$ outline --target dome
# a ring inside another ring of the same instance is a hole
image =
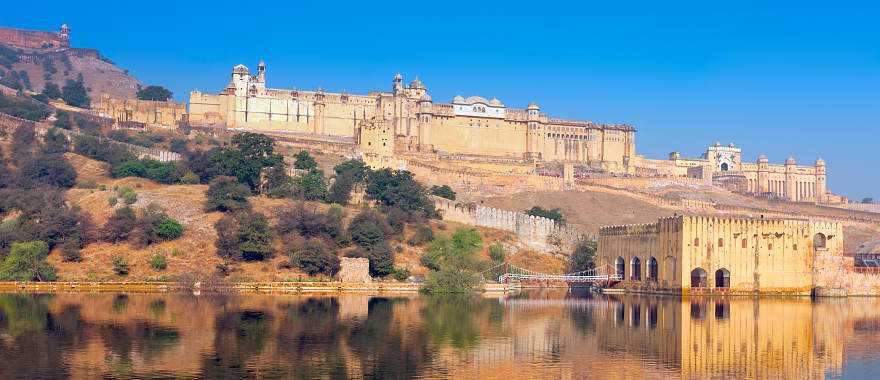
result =
[[[249,72],[248,68],[244,65],[242,64],[240,64],[233,67],[233,73],[238,74],[248,74]]]
[[[425,89],[425,87],[422,82],[417,76],[410,84],[409,87],[413,89]]]
[[[821,158],[818,158],[816,161],[816,166],[824,166],[826,165],[825,161]]]
[[[720,142],[716,141],[714,145],[715,147],[719,147],[721,146]]]
[[[419,102],[431,102],[432,100],[431,96],[427,94],[425,94],[420,97]]]
[[[785,164],[788,165],[795,165],[796,163],[796,161],[794,157],[790,157],[786,160]]]
[[[396,82],[402,81],[403,78],[401,74],[399,72],[394,76],[393,80]]]
[[[731,142],[728,147],[733,148],[735,147],[734,143]]]
[[[539,105],[534,102],[530,102],[527,107],[527,110],[539,110]]]
[[[503,107],[503,106],[502,102],[498,99],[496,98],[494,98],[489,101],[489,105],[496,107]]]
[[[452,101],[454,103],[464,103],[465,100],[462,96],[458,95],[454,97]]]
[[[767,155],[761,154],[758,158],[758,163],[765,163],[769,162]]]
[[[263,59],[260,59],[258,66],[259,67],[265,67],[265,63]]]

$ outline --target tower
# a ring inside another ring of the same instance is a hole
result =
[[[540,108],[538,104],[532,102],[528,104],[526,109],[527,113],[526,153],[527,158],[531,158],[540,159],[539,146],[540,146],[539,141],[543,136],[539,131],[540,127],[539,125],[540,121]]]
[[[265,62],[261,59],[258,65],[257,80],[257,82],[260,82],[265,84],[266,81],[265,76],[266,67]]]
[[[70,45],[69,40],[70,34],[70,30],[67,24],[62,24],[59,35],[60,39],[60,46],[63,47],[69,47]]]
[[[399,93],[399,92],[403,90],[403,85],[402,83],[403,79],[402,75],[398,72],[393,78],[393,86],[392,90],[395,95]]]
[[[796,202],[800,200],[800,195],[798,191],[796,177],[796,161],[794,157],[789,157],[785,163],[785,196],[787,200]]]
[[[770,192],[769,180],[768,176],[769,168],[769,161],[766,155],[761,154],[758,158],[757,163],[757,178],[758,176],[757,192],[761,194]]]
[[[433,119],[433,111],[432,98],[427,93],[421,96],[418,102],[418,139],[419,151],[430,151],[430,130]]]
[[[815,164],[816,180],[815,178],[814,198],[817,203],[827,203],[826,163],[822,158],[818,158]]]

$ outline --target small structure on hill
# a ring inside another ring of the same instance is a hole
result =
[[[337,275],[340,282],[347,283],[371,283],[372,279],[369,273],[369,260],[366,258],[356,258],[342,257],[340,264],[340,270]]]

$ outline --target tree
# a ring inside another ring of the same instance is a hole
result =
[[[431,194],[437,196],[451,200],[455,201],[456,197],[456,193],[447,185],[439,186],[434,185],[431,189]]]
[[[71,106],[82,108],[89,108],[91,100],[89,96],[88,91],[83,82],[82,77],[75,81],[68,79],[62,90],[62,96],[61,96],[65,103]]]
[[[382,216],[376,212],[371,210],[364,210],[352,219],[348,227],[348,233],[354,243],[363,248],[367,248],[385,243],[388,237],[391,233],[391,228]]]
[[[551,210],[547,210],[539,206],[535,206],[525,212],[527,214],[532,216],[541,217],[553,220],[557,222],[558,224],[563,225],[565,224],[565,220],[559,208],[554,208]]]
[[[126,206],[118,209],[115,212],[107,221],[104,226],[101,233],[103,240],[114,243],[127,240],[137,225],[137,218],[134,210],[130,207]]]
[[[169,149],[174,152],[183,153],[187,151],[188,140],[181,138],[172,138],[169,144]]]
[[[42,94],[46,96],[49,99],[58,99],[62,98],[62,93],[60,88],[55,83],[51,82],[46,82],[42,91]]]
[[[293,194],[295,198],[303,200],[324,200],[327,196],[327,187],[322,171],[314,170],[303,174],[293,179]]]
[[[477,271],[480,262],[473,256],[482,246],[482,239],[478,231],[474,229],[458,229],[449,237],[440,237],[434,240],[429,247],[422,261],[431,263],[433,267],[426,280],[424,288],[427,292],[438,293],[464,293],[473,291],[480,281]]]
[[[9,254],[0,265],[0,280],[11,281],[53,281],[56,279],[55,268],[45,262],[49,252],[48,246],[45,242],[39,241],[31,241],[29,242],[13,243]]]
[[[279,164],[270,168],[267,172],[265,182],[262,187],[263,193],[272,198],[284,198],[292,195],[293,191],[291,178],[287,173],[287,171],[283,163],[279,163]]]
[[[332,208],[326,213],[321,213],[314,207],[307,206],[303,203],[299,203],[293,207],[279,211],[277,229],[280,234],[296,233],[304,237],[325,237],[328,239],[336,239],[342,232],[342,222],[343,214],[341,209],[336,209]]]
[[[385,169],[377,171],[370,172],[367,183],[366,194],[369,198],[377,201],[384,209],[393,208],[400,208],[408,217],[408,221],[426,217],[436,217],[436,211],[433,203],[428,198],[426,189],[414,179],[412,173],[405,171],[393,171],[389,169]]]
[[[169,101],[172,97],[172,92],[161,86],[151,85],[137,90],[137,98],[141,100],[160,101]]]
[[[265,167],[272,166],[281,161],[281,157],[274,153],[274,141],[269,137],[261,134],[245,132],[233,136],[231,142],[235,149],[239,151],[244,159],[248,161],[254,161],[260,164],[261,167]]]
[[[13,161],[18,162],[22,162],[26,159],[31,157],[37,150],[39,143],[37,139],[35,130],[33,125],[21,125],[12,132],[12,143],[11,150]]]
[[[320,273],[324,273],[330,276],[336,275],[340,268],[340,260],[321,239],[313,238],[306,241],[299,246],[289,248],[288,254],[290,258],[290,264],[298,267],[310,275],[314,275]]]
[[[35,121],[39,121],[44,119],[51,114],[47,105],[36,100],[21,96],[10,96],[0,93],[0,112],[24,119]]]
[[[237,260],[241,259],[249,261],[262,260],[269,256],[272,252],[272,236],[267,219],[264,215],[247,211],[242,211],[232,215],[227,215],[215,224],[215,228],[218,234],[216,245],[218,255],[228,260]]]
[[[305,150],[302,150],[295,155],[294,168],[302,170],[311,171],[317,169],[317,163],[313,157]]]
[[[374,245],[369,247],[363,248],[364,254],[369,259],[369,268],[371,276],[378,277],[383,277],[388,275],[394,273],[394,255],[388,244],[383,242],[382,244]]]
[[[62,133],[56,128],[50,128],[46,133],[43,140],[43,154],[61,154],[67,152],[69,149],[69,142],[67,136]]]
[[[184,229],[182,225],[176,220],[168,216],[162,208],[154,204],[151,204],[144,209],[142,216],[137,221],[137,225],[132,233],[136,245],[140,247],[145,247],[152,244],[176,239],[183,235]]]
[[[65,188],[73,187],[76,182],[76,172],[67,160],[61,155],[41,155],[27,160],[20,169],[21,176],[24,183],[29,187],[46,186]]]
[[[346,205],[350,201],[351,193],[355,187],[364,183],[370,170],[361,160],[349,160],[335,166],[334,170],[336,174],[335,180],[329,189],[328,197],[328,201],[332,203],[337,203],[341,205]]]
[[[489,247],[489,256],[491,260],[495,263],[503,263],[505,260],[505,249],[501,243],[495,243]]]
[[[0,189],[7,187],[11,183],[13,179],[9,169],[6,164],[5,160],[1,158],[4,157],[2,149],[0,149]]]
[[[206,197],[205,212],[219,211],[224,212],[236,211],[248,208],[249,204],[247,198],[250,194],[250,190],[245,186],[239,183],[233,177],[217,177],[210,183],[206,193]]]
[[[594,259],[597,249],[597,245],[596,241],[588,239],[581,239],[577,244],[569,259],[569,272],[577,272],[595,268]]]

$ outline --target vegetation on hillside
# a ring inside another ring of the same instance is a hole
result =
[[[475,255],[482,247],[483,241],[478,231],[474,229],[458,229],[450,237],[442,236],[435,238],[422,258],[422,263],[431,270],[423,287],[424,291],[431,293],[466,293],[474,291],[481,282],[479,271],[486,267],[485,263],[477,259]]]
[[[139,88],[136,94],[137,98],[141,100],[160,101],[166,101],[172,98],[172,92],[161,86],[151,85],[143,88]]]
[[[525,211],[525,213],[532,216],[541,217],[553,220],[562,225],[566,224],[565,223],[565,219],[562,214],[560,208],[554,208],[550,210],[545,209],[539,206],[535,206],[530,209]]]

